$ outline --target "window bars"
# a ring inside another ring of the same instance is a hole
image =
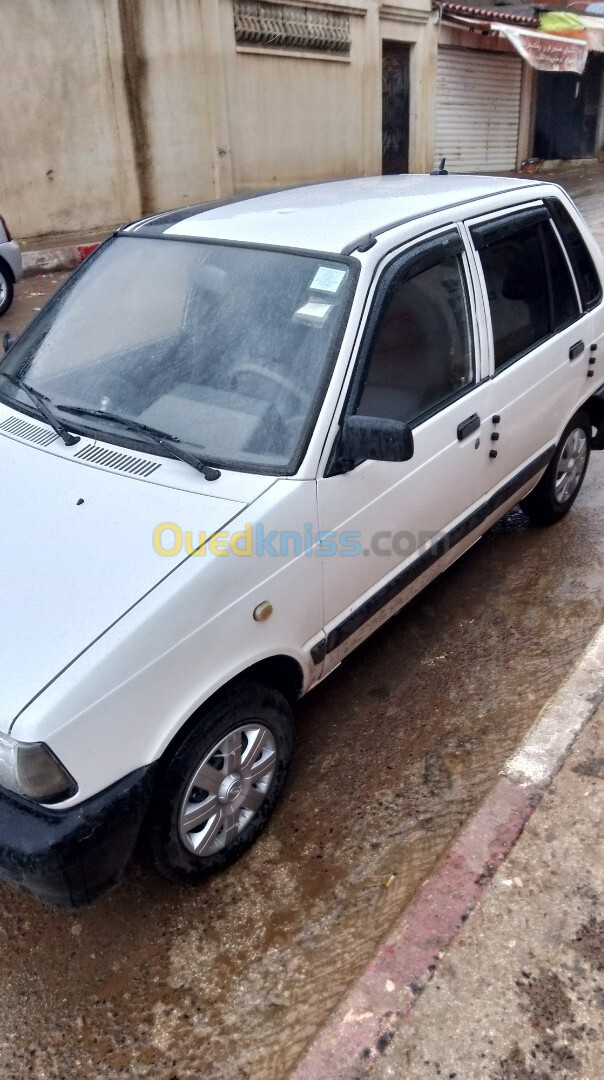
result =
[[[270,49],[282,49],[317,52],[347,57],[350,52],[350,24],[348,14],[319,10],[290,4],[274,3],[267,0],[234,0],[234,17],[235,37],[238,45],[258,46]]]

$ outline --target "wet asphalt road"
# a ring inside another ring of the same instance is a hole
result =
[[[167,885],[137,866],[123,885],[91,909],[72,914],[51,911],[6,886],[0,886],[2,957],[0,968],[0,1078],[152,1077],[156,1080],[281,1080],[462,824],[490,788],[500,768],[572,666],[604,617],[604,455],[594,454],[583,491],[568,519],[550,530],[531,529],[520,511],[515,511],[299,705],[296,756],[284,800],[257,846],[230,870],[194,890]],[[0,329],[18,329],[64,274],[23,282],[12,312],[1,321]],[[591,174],[573,176],[587,217],[600,214],[602,182]]]

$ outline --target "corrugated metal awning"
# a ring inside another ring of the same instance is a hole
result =
[[[443,14],[449,14],[478,20],[482,22],[488,22],[495,21],[517,25],[538,26],[538,18],[529,7],[522,7],[517,11],[507,9],[495,8],[491,9],[476,7],[468,4],[456,3],[451,0],[443,0],[438,6]]]

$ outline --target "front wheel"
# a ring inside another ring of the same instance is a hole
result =
[[[144,843],[149,860],[157,871],[167,879],[194,881],[233,862],[252,844],[265,825],[280,796],[285,780],[293,746],[293,720],[289,704],[279,692],[255,684],[243,684],[234,687],[209,709],[185,735],[164,765],[152,796]]]
[[[545,525],[554,523],[562,518],[571,508],[582,486],[589,460],[591,445],[591,422],[587,413],[579,412],[568,424],[561,438],[548,468],[536,487],[521,503],[522,508],[535,523]]]

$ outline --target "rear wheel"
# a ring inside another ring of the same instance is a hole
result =
[[[587,413],[579,412],[568,424],[561,438],[548,468],[536,487],[521,503],[522,508],[535,523],[544,525],[554,523],[562,518],[571,508],[581,488],[589,461],[591,445],[591,422]]]
[[[164,766],[153,793],[144,842],[149,859],[157,871],[166,878],[194,881],[233,862],[254,842],[266,823],[280,796],[285,780],[293,746],[293,720],[288,701],[276,691],[254,684],[235,686],[205,713],[185,735]]]
[[[0,315],[4,314],[10,307],[12,303],[14,294],[14,288],[12,275],[5,262],[0,258]]]

